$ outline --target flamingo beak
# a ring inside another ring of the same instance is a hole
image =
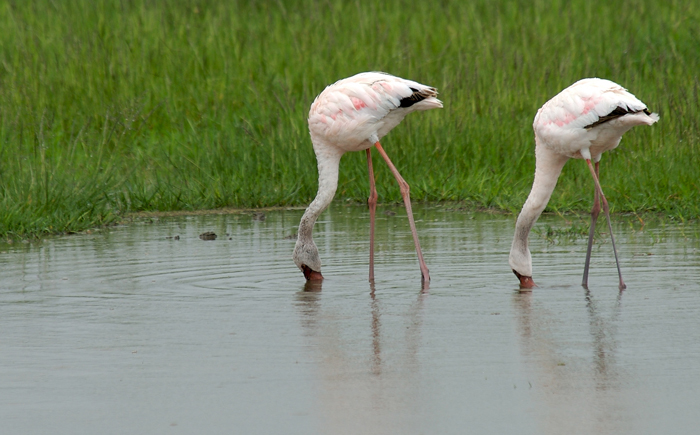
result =
[[[513,271],[513,272],[519,280],[520,282],[520,289],[523,290],[531,290],[534,288],[538,287],[535,283],[532,277],[523,275],[514,270]]]
[[[302,271],[307,281],[315,281],[322,280],[324,279],[321,273],[313,270],[309,267],[303,263],[302,267]]]

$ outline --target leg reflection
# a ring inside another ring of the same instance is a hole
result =
[[[594,374],[596,381],[597,388],[602,389],[607,389],[614,388],[618,381],[617,365],[615,363],[615,354],[617,347],[615,336],[617,331],[617,322],[621,309],[621,298],[623,293],[619,292],[617,297],[615,306],[610,320],[606,320],[600,315],[598,305],[590,291],[585,288],[585,299],[588,310],[589,316],[590,333],[593,339],[593,346]]]
[[[375,286],[374,282],[370,282],[371,311],[371,315],[372,347],[373,351],[371,369],[372,373],[376,375],[381,375],[381,365],[382,361],[381,356],[381,331],[380,308],[379,303],[376,297]]]
[[[517,322],[521,353],[528,377],[533,387],[533,398],[543,403],[536,406],[543,429],[542,433],[550,434],[571,433],[625,433],[634,422],[623,393],[621,369],[615,359],[617,347],[615,338],[620,310],[620,299],[619,295],[609,319],[601,314],[600,304],[587,289],[583,304],[574,300],[563,313],[561,306],[536,297],[543,294],[521,293],[514,294],[513,301]],[[549,307],[557,308],[550,311]]]
[[[318,417],[323,429],[320,433],[376,433],[380,427],[383,433],[410,433],[409,418],[421,412],[423,405],[420,401],[421,365],[418,357],[421,345],[422,312],[426,295],[420,291],[416,301],[408,304],[403,293],[383,293],[380,285],[369,284],[369,298],[357,297],[357,291],[350,295],[329,291],[327,281],[325,294],[319,291],[319,286],[306,286],[296,294],[295,303],[305,339],[308,358],[312,369],[309,374],[318,386],[318,406],[308,411]]]

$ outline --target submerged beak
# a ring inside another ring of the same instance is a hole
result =
[[[313,270],[309,267],[306,265],[302,265],[302,271],[307,281],[313,281],[322,280],[324,279],[321,273]]]
[[[513,271],[513,272],[519,280],[520,282],[520,289],[523,290],[530,290],[537,287],[532,277],[523,275],[514,270]]]

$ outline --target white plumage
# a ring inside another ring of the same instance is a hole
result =
[[[643,113],[648,107],[621,86],[611,81],[603,79],[592,78],[578,81],[544,104],[538,111],[533,124],[536,136],[540,138],[544,146],[569,158],[587,158],[598,162],[603,152],[613,149],[619,144],[622,134],[635,125],[650,124],[658,120],[658,115]],[[604,119],[619,108],[628,113],[623,116],[595,125],[599,120]],[[586,157],[586,150],[590,151],[590,157]]]
[[[621,86],[609,80],[591,78],[578,81],[551,99],[539,109],[533,123],[535,135],[536,170],[532,189],[518,218],[509,260],[512,270],[520,280],[522,289],[535,287],[532,277],[532,263],[528,243],[529,232],[548,202],[564,165],[569,158],[585,159],[596,185],[583,282],[586,287],[595,224],[600,210],[601,201],[607,218],[618,270],[620,289],[626,288],[620,271],[610,223],[608,205],[599,183],[599,162],[603,152],[616,148],[625,132],[636,125],[651,125],[659,119],[658,114],[648,112],[646,105]]]
[[[442,103],[435,97],[437,93],[434,88],[387,74],[376,72],[365,72],[339,81],[327,87],[315,100],[311,106],[308,120],[310,133],[314,145],[334,146],[345,151],[361,151],[371,147],[402,121],[405,116],[412,111],[442,108]],[[401,107],[402,100],[408,99],[415,94],[422,95],[426,98],[408,107]]]
[[[331,202],[337,188],[339,163],[344,152],[366,150],[370,175],[370,278],[373,281],[373,249],[374,217],[377,197],[370,155],[370,147],[375,146],[387,163],[400,184],[414,239],[424,282],[429,280],[428,270],[423,260],[411,211],[408,184],[402,179],[378,142],[410,112],[443,107],[435,88],[380,72],[365,72],[339,81],[329,86],[317,96],[311,107],[309,115],[309,130],[318,164],[319,184],[317,196],[307,209],[301,220],[293,258],[296,264],[304,273],[307,280],[322,279],[321,264],[317,248],[312,238],[312,229],[319,215]]]

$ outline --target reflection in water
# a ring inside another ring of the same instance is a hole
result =
[[[373,353],[371,370],[374,375],[381,375],[381,343],[380,336],[381,338],[380,327],[381,327],[380,316],[379,303],[376,297],[376,292],[375,283],[370,283],[371,310],[372,316],[371,328],[372,334],[372,345]]]
[[[320,292],[322,289],[323,280],[310,280],[310,281],[306,281],[304,285],[303,292],[313,293],[316,292]]]
[[[614,261],[602,254],[589,293],[579,289],[580,241],[547,242],[541,237],[531,240],[543,286],[530,294],[512,294],[516,284],[507,263],[515,217],[471,213],[430,206],[414,209],[433,279],[429,294],[420,292],[413,241],[394,217],[382,213],[376,236],[377,285],[366,285],[366,222],[362,207],[336,206],[318,222],[321,256],[328,261],[326,281],[306,283],[290,258],[302,209],[268,212],[265,222],[241,215],[163,219],[153,224],[114,227],[95,234],[53,238],[35,243],[0,246],[0,379],[0,420],[5,433],[100,433],[106,425],[137,433],[194,432],[279,433],[516,434],[695,434],[700,423],[697,392],[700,388],[700,225],[623,224],[618,223],[620,255],[630,278],[623,302],[616,289]],[[538,224],[562,227],[561,217],[543,215]],[[204,242],[198,236],[207,230],[230,236]],[[568,289],[552,283],[571,283]]]
[[[627,433],[632,421],[622,393],[623,370],[616,363],[617,344],[616,340],[617,322],[620,315],[622,292],[618,294],[612,314],[607,320],[601,313],[599,305],[589,290],[585,290],[585,304],[587,311],[589,337],[579,336],[572,337],[571,329],[564,333],[556,315],[543,307],[543,303],[538,303],[532,293],[518,293],[513,297],[521,340],[521,351],[528,370],[536,378],[532,383],[535,394],[543,403],[536,407],[543,433],[550,434],[575,433],[590,434],[619,433],[624,428]],[[579,319],[567,319],[574,324]],[[573,317],[578,314],[567,313]]]
[[[618,368],[616,364],[615,353],[617,349],[617,344],[615,338],[617,327],[617,321],[620,315],[621,307],[622,290],[618,294],[615,306],[610,320],[606,321],[600,314],[597,304],[589,290],[585,288],[585,298],[589,316],[590,330],[593,341],[594,378],[596,382],[596,388],[601,390],[614,389],[619,388],[619,379]]]
[[[417,355],[420,348],[423,303],[427,296],[421,291],[416,301],[410,305],[407,311],[398,315],[404,320],[397,327],[391,322],[387,325],[383,325],[382,318],[385,309],[373,283],[369,284],[368,312],[364,313],[353,313],[351,319],[343,312],[342,301],[325,301],[326,295],[319,291],[322,285],[314,286],[311,292],[306,284],[303,291],[297,293],[296,304],[302,326],[309,341],[311,353],[319,372],[320,391],[319,399],[325,426],[321,433],[343,434],[402,433],[410,432],[405,416],[416,414],[421,405],[417,402],[421,376],[421,369]],[[369,328],[345,326],[350,322],[360,321],[367,319]],[[364,329],[369,332],[364,338],[356,335]],[[384,357],[385,343],[388,354]],[[345,335],[349,330],[352,336]]]

